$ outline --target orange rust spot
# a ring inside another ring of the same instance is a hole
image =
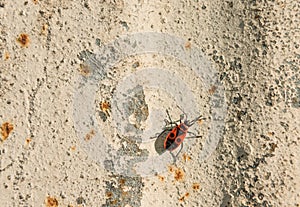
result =
[[[41,31],[41,34],[46,35],[48,31],[48,24],[43,24]]]
[[[38,0],[33,0],[33,3],[36,4],[38,3]]]
[[[188,193],[184,193],[186,194],[179,198],[180,203],[181,202],[184,202],[187,197],[189,197],[190,194],[187,192]]]
[[[184,176],[184,171],[181,169],[171,165],[172,166],[168,166],[168,169],[170,173],[174,173],[174,178],[176,181],[180,181],[183,180]]]
[[[113,194],[112,192],[106,192],[106,197],[110,198],[114,195]]]
[[[128,195],[129,195],[127,191],[122,191],[121,196],[121,197],[125,197],[123,198],[128,197]]]
[[[17,43],[18,41],[22,47],[28,47],[30,40],[28,35],[24,33],[21,33],[17,39]]]
[[[165,177],[163,176],[157,175],[158,179],[162,182],[166,181],[165,180]]]
[[[183,160],[186,162],[191,160],[191,157],[185,153],[183,155]]]
[[[268,136],[274,136],[275,133],[273,132],[268,132]]]
[[[175,167],[171,165],[169,166],[168,167],[169,172],[172,172],[170,173],[174,172],[174,169]]]
[[[29,145],[32,140],[31,138],[26,138],[25,141],[25,145]]]
[[[77,150],[76,149],[76,146],[72,146],[69,148],[73,151]]]
[[[212,95],[214,94],[217,88],[214,84],[212,87],[211,85],[211,87],[208,91],[209,94]]]
[[[80,69],[79,70],[81,74],[81,75],[85,76],[89,76],[91,71],[89,66],[85,64],[80,64]]]
[[[197,121],[199,125],[202,125],[204,122],[204,120],[202,119],[200,119]]]
[[[270,148],[270,153],[274,152],[277,147],[278,147],[277,144],[273,143],[268,144],[270,145],[271,149]]]
[[[122,178],[119,180],[119,184],[122,186],[125,185],[126,180]]]
[[[174,178],[176,181],[180,181],[183,180],[184,176],[184,171],[181,169],[177,168],[174,173]]]
[[[10,57],[10,56],[9,52],[5,52],[4,55],[4,60],[8,60]]]
[[[114,205],[118,203],[118,200],[116,199],[112,201],[110,201],[111,204]]]
[[[101,111],[102,111],[107,115],[109,116],[109,112],[111,107],[110,103],[107,101],[103,101],[100,103],[100,107]]]
[[[8,122],[6,122],[2,124],[1,129],[2,141],[6,140],[13,129],[14,128],[12,124]]]
[[[193,183],[193,186],[192,187],[194,191],[201,189],[200,188],[200,184],[198,183]]]
[[[46,207],[58,207],[58,202],[56,198],[48,196],[45,201],[46,205]]]
[[[89,141],[95,134],[95,131],[92,129],[85,137],[85,141]]]
[[[191,43],[192,42],[188,41],[185,43],[185,48],[188,49],[192,48],[191,47]]]

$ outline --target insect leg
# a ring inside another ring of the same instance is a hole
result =
[[[166,109],[166,112],[170,121],[171,124],[172,122],[172,120],[170,115],[168,109]]]
[[[183,143],[181,143],[181,147],[177,154],[176,153],[176,157],[177,157],[179,153],[180,153],[183,148]]]
[[[170,151],[171,154],[173,158],[173,162],[176,163],[178,154],[180,153],[183,148],[183,144],[182,142],[180,149],[176,155],[175,155]]]
[[[160,134],[157,136],[150,137],[150,139],[154,139],[160,136],[162,134]]]
[[[193,136],[197,136],[194,132],[188,131],[187,132],[187,133],[193,135]]]
[[[205,118],[200,115],[201,116],[196,117],[194,120],[190,121],[189,126],[193,126],[191,125],[195,124],[195,122],[200,120],[204,120],[207,118]]]
[[[177,124],[178,121],[182,121],[181,120],[173,121],[172,120],[168,110],[166,108],[166,112],[170,121],[169,121],[165,119],[166,125],[170,125],[168,124],[173,125],[179,126]]]
[[[170,131],[172,129],[170,128],[166,128],[160,133],[155,134],[155,136],[154,137],[150,137],[150,139],[158,138],[159,137],[164,133],[167,131]],[[157,134],[158,134],[158,135],[157,136]]]
[[[173,163],[176,163],[177,159],[177,158],[171,151],[170,154],[171,154],[173,159]]]
[[[202,138],[202,136],[198,135],[199,136],[195,136],[185,137],[186,139],[193,138]]]
[[[187,115],[182,108],[177,105],[177,106],[183,113],[185,117],[185,119],[187,119]],[[181,117],[181,119],[184,119],[184,117]]]

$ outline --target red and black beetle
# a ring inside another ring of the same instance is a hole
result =
[[[188,131],[189,127],[190,127],[197,121],[203,119],[202,116],[199,116],[194,119],[190,121],[187,118],[187,116],[185,112],[181,110],[183,113],[178,121],[173,122],[169,114],[168,110],[166,110],[168,117],[170,121],[166,120],[166,126],[164,130],[158,137],[159,137],[163,134],[166,134],[166,130],[168,133],[164,139],[164,146],[163,144],[164,150],[165,150],[169,151],[173,157],[175,163],[177,155],[181,152],[181,151],[183,147],[183,142],[185,138],[199,138],[202,136],[198,136],[193,133]],[[180,150],[178,152],[175,157],[175,155],[171,152],[173,151],[179,147],[180,146],[181,146]],[[193,135],[194,136],[186,137],[188,133]],[[179,123],[179,124],[176,123],[180,122]]]

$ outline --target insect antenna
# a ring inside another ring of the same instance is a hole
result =
[[[187,115],[182,108],[177,105],[177,106],[182,112],[184,116],[184,117],[181,116],[180,118],[181,120],[185,118],[186,121],[187,119]]]
[[[200,120],[204,120],[207,118],[202,117],[202,115],[199,116],[189,122],[188,125],[189,127],[193,125],[194,123],[195,125],[195,122]]]

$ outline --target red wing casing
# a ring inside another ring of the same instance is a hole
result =
[[[183,141],[186,136],[188,128],[184,123],[181,123],[181,124],[173,128],[168,134],[164,142],[164,149],[169,150],[167,151],[172,151],[176,149]]]

